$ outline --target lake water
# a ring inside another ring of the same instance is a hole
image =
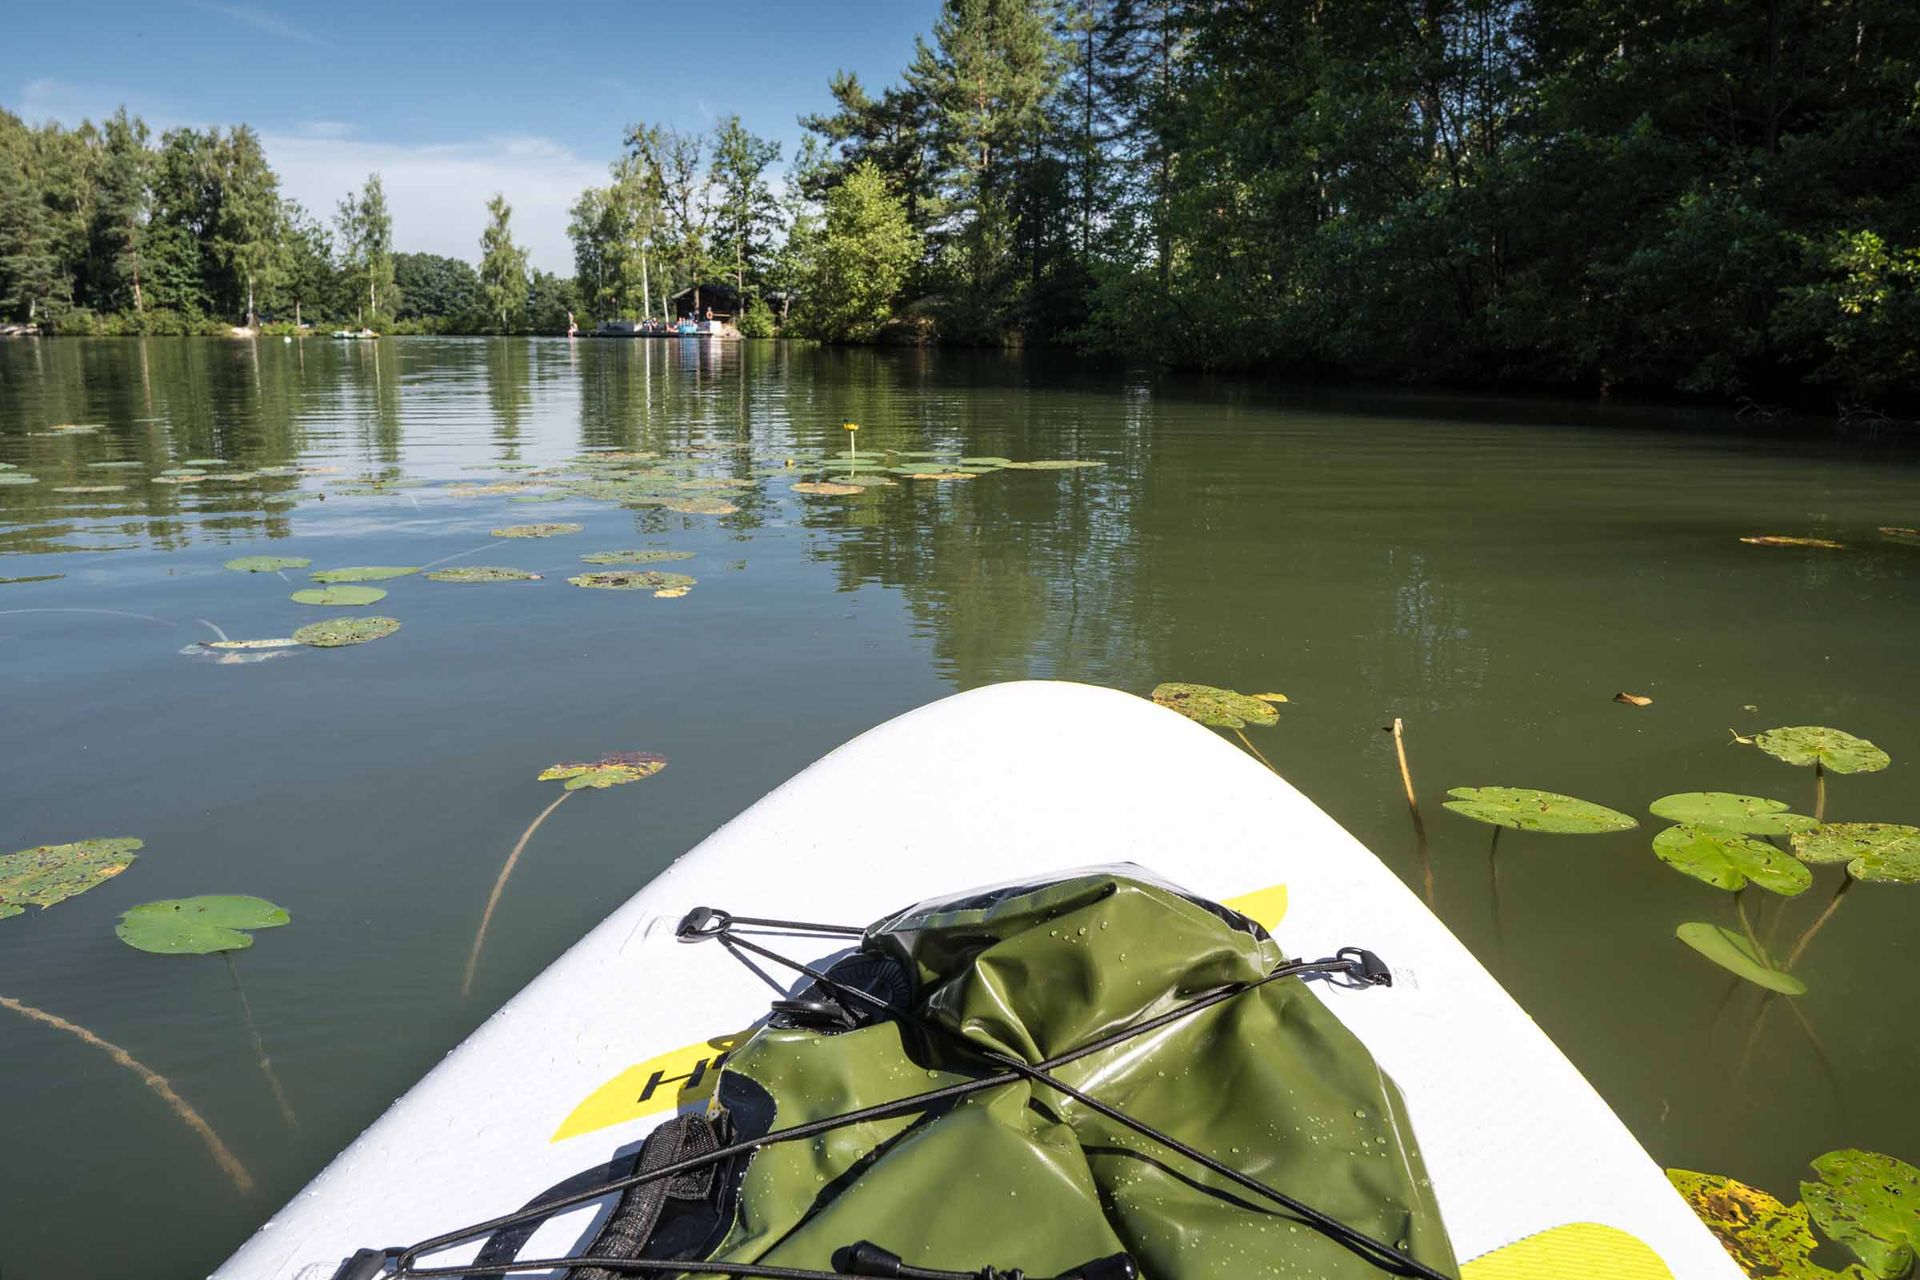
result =
[[[1920,525],[1918,455],[1888,440],[1754,433],[1722,416],[1161,381],[1002,355],[825,350],[795,345],[418,339],[376,342],[0,341],[0,459],[38,483],[0,485],[0,580],[0,602],[0,852],[101,835],[144,839],[137,865],[84,897],[0,922],[0,992],[91,1029],[169,1077],[260,1180],[243,1198],[155,1095],[96,1048],[0,1008],[0,1269],[8,1278],[191,1274],[212,1266],[485,1015],[677,855],[787,776],[862,729],[954,690],[1021,677],[1066,677],[1145,693],[1164,679],[1284,692],[1293,700],[1257,743],[1286,775],[1417,887],[1423,878],[1385,725],[1402,715],[1429,831],[1437,907],[1664,1163],[1731,1173],[1789,1195],[1809,1156],[1852,1144],[1920,1157],[1911,1072],[1920,1043],[1920,890],[1862,885],[1806,955],[1802,1009],[1827,1058],[1777,1009],[1738,1073],[1756,1001],[1673,937],[1682,920],[1733,921],[1727,897],[1656,862],[1646,804],[1667,791],[1726,788],[1811,804],[1812,776],[1733,743],[1729,731],[1828,723],[1874,739],[1895,757],[1886,773],[1832,779],[1829,817],[1920,822],[1920,548],[1882,540],[1876,527]],[[181,649],[218,638],[269,638],[341,612],[290,602],[306,576],[228,572],[223,561],[263,553],[339,565],[503,565],[539,572],[543,581],[461,586],[401,577],[372,609],[405,625],[377,643],[230,663]],[[261,894],[293,914],[237,960],[256,1022],[300,1121],[290,1130],[265,1083],[222,961],[135,953],[113,936],[119,914],[140,901],[213,892]],[[1489,904],[1486,828],[1439,810],[1446,787],[1487,783],[1563,790],[1642,817],[1640,831],[1592,838],[1510,835],[1502,842],[1499,933]],[[545,823],[507,889],[469,1000],[457,988],[478,915],[509,845],[557,791],[534,775],[550,763],[624,749],[664,752],[671,767],[645,784],[586,794]],[[813,456],[843,449],[850,418],[862,448],[1103,462],[1104,467],[900,482],[852,496],[795,495]],[[610,449],[662,454],[668,478],[744,481],[682,491],[736,508],[718,515],[460,486],[566,483],[535,471]],[[681,549],[698,584],[682,599],[568,586],[582,552]],[[494,542],[493,527],[540,520],[583,524],[570,536]],[[1753,533],[1830,537],[1845,551],[1748,546]],[[1790,939],[1833,890],[1829,867],[1778,933]],[[210,477],[172,486],[154,477],[193,458]],[[368,493],[360,476],[420,481]]]

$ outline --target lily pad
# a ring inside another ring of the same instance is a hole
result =
[[[616,590],[648,590],[659,596],[673,598],[685,594],[698,580],[688,575],[654,570],[609,570],[570,577],[568,583],[585,588]]]
[[[1825,1234],[1850,1250],[1876,1276],[1889,1280],[1908,1275],[1920,1250],[1920,1169],[1891,1156],[1857,1149],[1843,1149],[1822,1154],[1811,1162],[1819,1181],[1800,1183],[1801,1196],[1812,1218]]]
[[[136,858],[135,851],[143,847],[143,841],[133,838],[104,838],[30,848],[0,858],[0,918],[21,913],[27,905],[45,908],[89,890],[123,872]]]
[[[305,558],[268,556],[248,556],[226,561],[224,567],[230,570],[253,573],[282,571],[292,569],[304,569],[310,567],[311,561]]]
[[[1101,461],[1092,460],[1051,459],[1045,460],[1014,461],[1002,464],[1005,468],[1020,470],[1060,470],[1101,467],[1106,464]]]
[[[1667,1175],[1672,1184],[1746,1275],[1781,1280],[1865,1280],[1857,1267],[1835,1274],[1812,1260],[1819,1243],[1811,1232],[1808,1207],[1802,1204],[1785,1205],[1767,1192],[1723,1176],[1669,1168]]]
[[[1792,838],[1794,853],[1803,861],[1819,864],[1846,862],[1848,874],[1856,880],[1905,884],[1920,883],[1920,827],[1900,824],[1851,822],[1825,824],[1795,833]]]
[[[1270,725],[1277,721],[1277,712],[1263,700],[1231,690],[1199,684],[1179,682],[1165,682],[1155,687],[1150,696],[1154,702],[1209,727],[1239,729],[1249,724]]]
[[[930,481],[949,481],[972,480],[977,478],[974,473],[960,470],[939,471],[901,470],[901,474],[910,479]]]
[[[55,493],[81,495],[96,494],[126,491],[127,485],[83,485],[55,486],[50,491]]]
[[[660,504],[667,510],[682,514],[723,515],[735,513],[739,508],[735,505],[718,499],[697,497],[665,501]]]
[[[237,651],[270,650],[298,647],[300,642],[291,637],[241,640],[225,640],[206,642],[205,648],[218,651]]]
[[[583,763],[563,762],[549,767],[536,776],[542,781],[565,780],[567,790],[602,789],[648,778],[666,768],[667,760],[663,755],[647,752],[624,752],[605,755],[596,761]]]
[[[203,955],[249,948],[254,942],[248,931],[285,925],[291,919],[285,910],[264,899],[242,895],[207,895],[192,898],[160,901],[139,905],[124,913],[115,933],[127,945],[150,953]]]
[[[1895,527],[1880,527],[1878,531],[1884,540],[1904,545],[1920,546],[1920,529],[1893,526]]]
[[[338,647],[365,643],[392,635],[402,627],[397,619],[379,616],[333,618],[302,627],[294,632],[293,638],[305,645],[316,647]]]
[[[402,566],[351,566],[314,572],[310,576],[314,581],[331,584],[379,581],[415,574],[420,571],[418,567]]]
[[[1889,766],[1889,755],[1869,741],[1836,729],[1820,726],[1795,726],[1770,729],[1755,736],[1755,743],[1763,751],[1787,763],[1798,766],[1821,764],[1827,771],[1842,774],[1882,771]]]
[[[799,482],[790,487],[793,492],[805,495],[830,496],[845,496],[863,493],[865,488],[859,484],[824,482]]]
[[[599,565],[639,565],[681,561],[693,558],[696,553],[687,551],[654,549],[635,549],[591,553],[582,555],[580,559],[585,563]]]
[[[1561,794],[1525,788],[1493,787],[1458,787],[1448,790],[1449,800],[1442,804],[1446,809],[1481,822],[1516,830],[1565,834],[1591,834],[1631,829],[1639,824],[1634,818],[1604,806]]]
[[[380,588],[360,586],[332,586],[295,591],[290,597],[296,603],[320,606],[356,606],[372,604],[386,597],[387,591]]]
[[[562,501],[567,495],[558,493],[530,493],[513,496],[510,501],[520,503],[546,503]]]
[[[87,464],[91,469],[143,469],[146,464],[137,460],[109,460],[92,462]],[[9,469],[0,466],[0,470]]]
[[[18,471],[0,472],[0,486],[26,486],[38,483],[38,478]]]
[[[1845,544],[1827,539],[1780,535],[1741,536],[1740,541],[1747,544],[1780,547],[1792,547],[1826,549],[1845,549]]]
[[[515,568],[487,566],[462,566],[428,572],[423,576],[432,581],[456,583],[478,583],[540,580],[542,575]]]
[[[963,465],[994,468],[1002,468],[1014,465],[1011,460],[1006,458],[989,456],[990,457],[964,457],[959,460]]]
[[[1804,995],[1807,989],[1804,982],[1773,965],[1769,958],[1740,932],[1707,922],[1688,922],[1677,926],[1676,936],[1687,945],[1717,965],[1741,978],[1772,991],[1791,996]]]
[[[192,458],[182,460],[180,466],[196,468],[215,466],[225,466],[229,465],[227,460],[219,458]]]
[[[1803,863],[1770,844],[1733,831],[1684,824],[1666,828],[1651,843],[1657,856],[1674,869],[1716,887],[1730,891],[1742,889],[1749,881],[1771,892],[1785,896],[1798,895],[1811,885],[1812,874]]]
[[[1787,803],[1766,797],[1720,792],[1671,793],[1656,800],[1649,807],[1651,813],[1674,822],[1723,831],[1762,835],[1785,835],[1819,825],[1812,817],[1791,812]]]
[[[577,533],[582,531],[584,526],[577,523],[544,523],[540,524],[513,525],[491,530],[491,536],[498,538],[542,538]]]

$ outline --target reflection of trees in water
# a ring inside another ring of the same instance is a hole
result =
[[[498,457],[504,460],[518,460],[523,420],[529,403],[531,392],[527,342],[504,338],[485,339],[485,366],[487,395],[493,418],[493,440],[501,446]]]

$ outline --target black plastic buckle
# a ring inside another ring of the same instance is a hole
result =
[[[721,936],[730,930],[734,918],[727,912],[719,909],[702,906],[689,911],[676,926],[675,935],[681,942],[698,942]]]
[[[1345,947],[1336,952],[1336,957],[1348,963],[1350,976],[1359,983],[1370,986],[1393,986],[1393,977],[1390,968],[1374,953],[1367,949],[1356,947]]]

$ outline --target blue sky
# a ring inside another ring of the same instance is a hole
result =
[[[286,193],[328,217],[340,195],[379,169],[394,208],[396,248],[475,258],[487,196],[502,189],[514,207],[516,233],[541,268],[570,273],[565,210],[583,186],[602,183],[627,123],[642,120],[701,130],[731,112],[791,155],[800,133],[795,116],[828,106],[827,78],[844,67],[876,87],[895,79],[936,14],[937,0],[840,0],[548,3],[269,3],[263,0],[82,1],[51,4],[9,0],[0,47],[0,105],[31,121],[96,119],[123,103],[156,127],[249,123],[261,132]]]

